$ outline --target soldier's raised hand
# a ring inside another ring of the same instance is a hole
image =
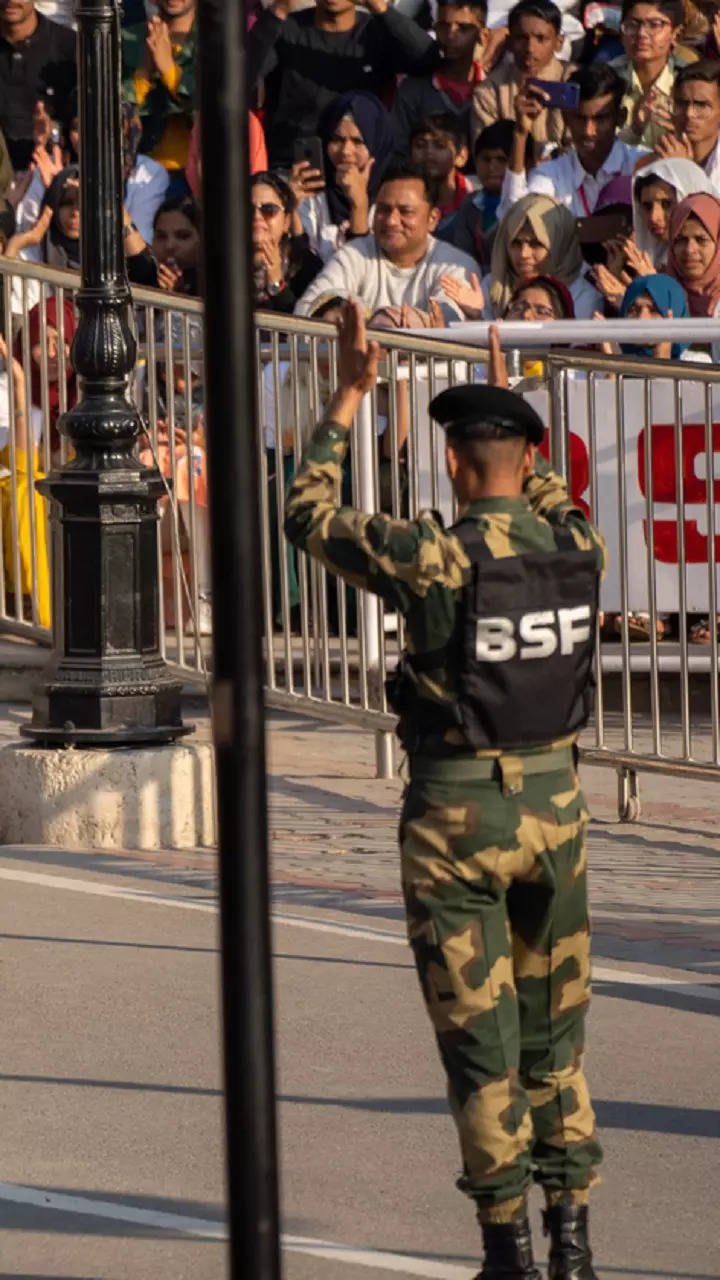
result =
[[[490,324],[488,331],[488,343],[489,359],[487,373],[487,385],[509,389],[509,381],[506,358],[502,349],[498,327]]]
[[[376,385],[381,346],[375,341],[367,342],[364,314],[361,305],[355,300],[349,299],[344,304],[341,315],[337,323],[338,335],[338,374],[339,388],[364,395]]]

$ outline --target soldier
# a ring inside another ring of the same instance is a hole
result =
[[[545,1230],[551,1236],[549,1280],[596,1280],[588,1238],[588,1191],[602,1156],[582,1064],[590,976],[585,837],[588,815],[576,771],[576,735],[589,718],[598,583],[606,555],[602,538],[568,496],[566,485],[535,452],[545,430],[533,408],[503,386],[458,385],[436,396],[429,410],[447,431],[446,464],[462,517],[448,532],[430,515],[407,522],[338,506],[336,498],[353,418],[363,397],[376,383],[379,347],[366,341],[361,308],[349,301],[339,324],[339,386],[305,452],[289,493],[285,526],[288,539],[352,584],[375,592],[407,617],[408,649],[391,693],[411,771],[401,818],[401,868],[410,942],[447,1077],[450,1106],[459,1132],[464,1171],[458,1185],[474,1200],[483,1235],[485,1263],[476,1280],[538,1280],[527,1215],[527,1192],[533,1179],[541,1184],[546,1197]],[[507,383],[496,330],[491,332],[491,378]]]

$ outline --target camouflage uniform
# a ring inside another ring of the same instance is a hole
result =
[[[518,1209],[533,1178],[542,1184],[550,1203],[583,1203],[601,1157],[592,1108],[582,1070],[585,1015],[590,994],[585,835],[588,814],[575,769],[573,741],[570,737],[521,754],[472,751],[459,729],[450,729],[423,755],[413,754],[400,827],[402,879],[410,941],[447,1077],[450,1104],[459,1133],[465,1173],[459,1185],[475,1200],[481,1221],[506,1221]],[[467,580],[471,564],[459,540],[429,516],[408,522],[337,506],[336,496],[349,433],[333,423],[319,424],[292,483],[287,503],[286,532],[291,541],[355,586],[370,589],[406,616],[409,652],[423,655],[444,648],[453,634],[460,589]],[[522,498],[481,499],[468,507],[495,557],[556,550],[552,527],[557,522],[570,529],[579,549],[597,551],[599,570],[605,562],[603,539],[570,500],[564,483],[539,456]],[[454,700],[453,671],[441,668],[418,673],[425,698]]]

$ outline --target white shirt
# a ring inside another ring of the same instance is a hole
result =
[[[541,164],[532,171],[528,180],[526,172],[519,174],[506,170],[498,213],[500,219],[516,201],[529,193],[547,195],[569,208],[576,217],[585,217],[592,213],[603,188],[620,175],[632,175],[639,159],[648,153],[647,147],[633,146],[616,139],[606,160],[595,175],[588,174],[582,166],[574,149]]]
[[[346,231],[347,225],[332,222],[326,192],[321,192],[304,200],[299,207],[300,218],[309,241],[309,247],[326,263],[347,241]],[[371,228],[374,214],[374,205],[368,211],[368,224]]]
[[[335,254],[309,286],[295,308],[297,315],[310,315],[314,303],[323,297],[335,296],[358,298],[370,316],[380,308],[406,303],[427,311],[431,298],[437,299],[450,319],[462,318],[462,312],[449,299],[440,286],[440,278],[447,273],[468,284],[470,273],[477,271],[477,261],[454,246],[429,236],[427,250],[422,259],[412,267],[403,268],[395,266],[379,248],[373,235],[353,239]]]
[[[135,165],[128,176],[125,192],[125,205],[139,232],[147,244],[152,243],[154,216],[165,198],[170,179],[168,171],[159,163],[146,155],[138,154]]]
[[[715,194],[720,195],[720,137],[703,165],[701,166],[710,182],[715,189]]]
[[[0,449],[4,449],[8,445],[9,435],[9,425],[10,419],[8,377],[7,372],[3,370],[0,374]],[[42,434],[43,420],[42,412],[38,407],[30,405],[30,418],[32,434],[35,444],[39,443]]]

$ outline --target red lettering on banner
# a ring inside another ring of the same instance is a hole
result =
[[[675,428],[673,424],[652,424],[651,476],[653,502],[677,505],[677,496],[675,453]],[[682,498],[686,505],[707,505],[708,479],[696,474],[696,460],[700,457],[705,461],[706,451],[705,426],[702,422],[682,426]],[[663,563],[678,564],[678,520],[653,519],[655,559]],[[701,532],[695,519],[684,519],[686,563],[708,563],[708,537]],[[645,468],[645,429],[638,437],[638,476],[641,493],[646,497]],[[712,442],[713,456],[720,453],[720,423],[713,423]],[[720,481],[713,479],[713,502],[720,503]],[[720,558],[720,535],[716,535],[716,555]],[[647,521],[643,520],[644,535],[647,542]],[[712,459],[706,469],[712,474]]]
[[[588,493],[590,480],[590,473],[588,449],[583,439],[574,432],[570,432],[569,441],[569,482],[570,494],[573,501],[589,519],[591,514],[589,505],[582,495]],[[549,439],[547,431],[539,450],[544,459],[549,460]]]

